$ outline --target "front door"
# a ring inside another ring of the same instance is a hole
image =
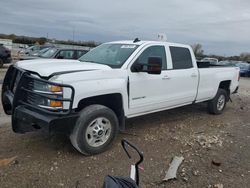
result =
[[[164,106],[164,101],[166,101],[166,95],[165,91],[167,86],[165,83],[167,78],[164,77],[167,70],[166,54],[165,50],[165,46],[158,45],[154,45],[146,48],[139,56],[134,63],[147,64],[148,58],[151,57],[162,57],[162,70],[161,74],[149,74],[145,72],[134,72],[128,69],[129,73],[129,114],[133,114],[133,115],[142,113],[146,113],[147,111],[151,111],[155,109],[158,109]]]

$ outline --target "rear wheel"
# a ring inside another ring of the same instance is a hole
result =
[[[213,99],[208,102],[208,112],[212,114],[221,114],[226,106],[228,95],[227,97],[227,92],[223,89],[221,89],[219,88],[216,95]]]
[[[80,152],[85,155],[89,155],[96,154],[103,152],[108,149],[115,137],[117,133],[118,129],[118,120],[114,112],[109,108],[102,105],[90,105],[82,110],[74,128],[72,134],[71,132],[70,138],[72,145]]]

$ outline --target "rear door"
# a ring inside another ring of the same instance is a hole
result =
[[[169,78],[168,79],[166,83],[167,87],[165,91],[167,94],[168,105],[173,106],[183,105],[185,104],[192,103],[195,99],[197,93],[198,81],[198,70],[196,66],[195,67],[193,61],[195,61],[192,57],[190,51],[190,49],[186,47],[170,46],[169,47],[169,51],[168,49],[170,61],[172,62],[172,67],[169,67],[167,71],[165,73],[165,77]]]

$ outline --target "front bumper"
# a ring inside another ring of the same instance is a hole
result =
[[[12,127],[14,132],[19,133],[23,133],[28,132],[35,131],[40,129],[50,133],[53,132],[58,133],[69,134],[72,130],[78,117],[78,113],[72,113],[68,115],[60,116],[55,115],[51,115],[44,113],[39,112],[34,110],[35,109],[28,109],[30,108],[24,105],[20,105],[22,106],[18,106],[14,111],[14,113],[12,116]]]

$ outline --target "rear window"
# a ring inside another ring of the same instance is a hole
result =
[[[192,60],[190,52],[188,48],[179,47],[175,47],[171,46],[170,49],[173,65],[173,69],[186,69],[191,68],[193,67]]]

